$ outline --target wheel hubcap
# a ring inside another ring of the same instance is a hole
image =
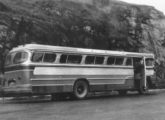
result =
[[[84,91],[84,87],[83,86],[79,86],[77,89],[78,94],[82,94]]]

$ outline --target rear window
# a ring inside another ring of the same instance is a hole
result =
[[[32,60],[31,58],[32,62],[42,62],[43,57],[44,53],[38,52],[34,52],[32,56]]]
[[[16,64],[21,63],[26,61],[28,57],[28,53],[26,52],[20,52],[16,53],[13,59],[13,63]]]

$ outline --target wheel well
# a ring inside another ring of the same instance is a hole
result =
[[[8,85],[13,82],[16,83],[16,81],[12,79],[8,81]]]
[[[89,82],[87,79],[83,78],[78,78],[80,79],[77,79],[74,83],[73,89],[74,87],[76,82],[81,81],[83,81],[87,83],[89,91],[90,91]]]

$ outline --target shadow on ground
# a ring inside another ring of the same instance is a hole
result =
[[[39,95],[41,96],[27,96],[11,97],[5,97],[0,99],[1,103],[4,104],[12,104],[12,103],[16,104],[33,103],[42,103],[59,102],[57,103],[62,102],[67,102],[78,101],[80,100],[73,99],[69,97],[65,97],[67,98],[62,100],[51,101],[51,96],[49,95],[41,95],[43,96]],[[153,90],[149,91],[149,92],[142,95],[141,95],[136,92],[128,92],[128,94],[124,95],[120,95],[116,92],[115,91],[113,92],[104,92],[94,93],[90,93],[86,99],[82,100],[83,101],[89,100],[87,101],[98,99],[96,100],[107,99],[111,99],[122,98],[120,99],[129,98],[146,97],[159,94],[160,93],[165,91],[163,90]]]

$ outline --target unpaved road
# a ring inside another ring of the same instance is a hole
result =
[[[152,93],[144,95],[131,94],[124,96],[114,95],[97,97],[93,97],[86,100],[80,100],[82,101],[75,100],[71,100],[59,101],[53,102],[48,99],[29,99],[17,100],[5,99],[5,103],[3,103],[1,99],[0,103],[0,120],[165,120],[165,92],[152,92]]]

